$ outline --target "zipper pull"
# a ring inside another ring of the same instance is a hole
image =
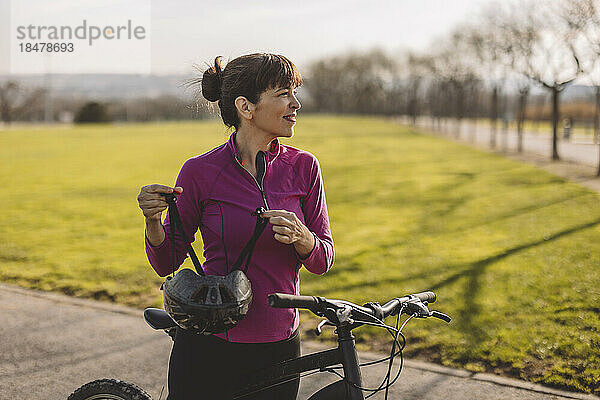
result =
[[[258,207],[255,211],[251,213],[252,216],[256,216],[256,222],[257,226],[264,225],[265,227],[268,222],[268,220],[262,217],[262,214],[267,211],[264,207],[260,206],[262,207]]]
[[[261,217],[262,214],[268,210],[264,209],[266,208],[261,206],[262,207],[258,207],[255,211],[251,213],[252,216],[256,216]]]

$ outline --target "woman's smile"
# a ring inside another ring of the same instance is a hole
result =
[[[296,122],[296,114],[294,113],[287,115],[283,117],[285,119],[293,124],[297,123]]]

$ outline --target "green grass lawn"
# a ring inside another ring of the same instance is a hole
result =
[[[313,152],[321,162],[336,250],[336,266],[323,277],[302,271],[302,293],[359,302],[383,301],[396,296],[431,289],[439,294],[435,307],[455,318],[449,326],[439,320],[413,321],[404,329],[408,340],[405,354],[475,371],[488,371],[587,392],[600,393],[600,196],[594,192],[532,167],[434,137],[416,134],[411,130],[380,119],[319,117],[300,117],[295,139],[284,142]],[[172,184],[184,160],[227,141],[228,132],[217,122],[118,125],[0,131],[1,179],[6,204],[0,222],[0,281],[141,307],[161,304],[160,281],[147,262],[143,246],[143,218],[135,200],[141,185],[152,183]],[[387,333],[363,327],[355,333],[361,346],[384,349]],[[314,327],[315,321],[304,316],[304,330]],[[194,246],[201,253],[200,239]]]

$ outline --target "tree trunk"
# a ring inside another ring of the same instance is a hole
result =
[[[600,119],[600,86],[596,86],[595,89],[596,99],[596,103],[594,119],[594,143],[599,143],[599,161],[598,165],[597,176],[600,176]]]
[[[496,145],[497,122],[498,114],[498,89],[495,85],[492,92],[492,106],[490,122],[491,125],[490,130],[490,147],[495,149]]]
[[[5,94],[5,89],[2,87],[0,87],[0,118],[4,123],[9,124],[10,122],[10,109],[9,111],[8,101]]]
[[[552,160],[560,160],[557,147],[558,135],[559,108],[559,96],[560,92],[558,87],[556,85],[552,87],[552,123],[553,127],[552,148]]]
[[[464,116],[464,88],[461,83],[459,83],[456,91],[457,93],[456,105],[457,107],[457,118],[456,139],[460,139],[461,136],[462,120]]]
[[[12,113],[9,106],[5,104],[0,104],[0,118],[4,123],[8,125],[12,122]]]
[[[596,86],[595,89],[595,103],[594,126],[594,135],[593,133],[594,140],[593,138],[594,143],[600,143],[600,90],[600,86]]]
[[[517,121],[517,152],[522,154],[523,150],[523,120],[519,117]]]
[[[477,119],[479,115],[479,93],[476,89],[475,91],[474,89],[473,96],[474,101],[471,107],[468,108],[472,110],[472,123],[470,135],[470,139],[472,143],[476,143],[477,125]]]
[[[523,124],[524,126],[526,107],[528,94],[529,92],[529,88],[524,88],[520,90],[519,101],[519,107],[517,121],[517,131],[518,137],[517,150],[519,153],[523,152]]]
[[[600,144],[599,146],[599,161],[597,175],[598,176],[600,177]]]
[[[411,116],[412,120],[412,125],[415,126],[417,121],[417,117],[419,113],[418,94],[419,96],[419,84],[415,82],[413,78],[413,83],[411,84],[410,91],[410,97],[408,102],[409,112]]]
[[[503,131],[503,147],[502,151],[507,153],[508,149],[508,137],[509,133],[508,132],[509,128],[509,124],[508,120],[505,115],[503,118],[503,125],[502,123]]]
[[[502,126],[502,134],[503,140],[502,151],[507,153],[508,149],[508,136],[509,122],[507,116],[507,103],[508,101],[507,96],[502,96],[501,101]]]
[[[471,126],[470,129],[470,142],[475,143],[476,143],[476,137],[477,121],[477,117],[475,116],[472,120]]]

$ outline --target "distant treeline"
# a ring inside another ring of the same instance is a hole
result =
[[[567,2],[548,0],[514,0],[485,7],[468,22],[455,27],[426,51],[392,55],[380,50],[345,54],[316,60],[303,70],[305,85],[299,92],[304,111],[349,114],[405,115],[414,118],[425,115],[435,118],[454,118],[459,122],[466,118],[489,118],[494,126],[498,121],[516,120],[520,131],[525,119],[551,119],[555,134],[560,115],[560,94],[577,79],[582,79],[582,83],[595,88],[595,94],[563,109],[571,114],[561,116],[587,120],[594,124],[596,133],[600,128],[600,0],[571,0]],[[23,88],[18,82],[6,82],[0,85],[0,118],[7,123],[16,120],[41,121],[69,121],[90,99],[69,100],[50,97],[42,88]],[[149,99],[120,100],[117,93],[114,100],[104,102],[110,120],[140,121],[205,118],[215,114],[214,108],[204,101],[192,102],[184,97],[162,96]],[[552,158],[559,158],[555,147]]]
[[[0,84],[0,120],[6,124],[17,121],[30,122],[73,122],[77,120],[76,116],[94,104],[102,108],[102,112],[107,121],[142,121],[202,119],[210,117],[213,113],[210,106],[203,104],[196,104],[181,97],[170,95],[163,95],[151,98],[113,99],[100,101],[92,98],[81,97],[76,99],[52,96],[43,88],[27,86],[15,81],[8,81]]]

